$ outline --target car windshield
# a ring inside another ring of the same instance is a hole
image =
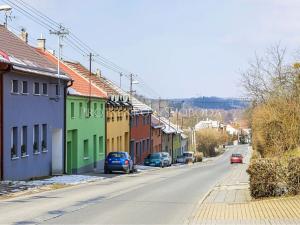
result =
[[[108,157],[111,158],[126,158],[126,157],[125,153],[119,152],[112,152],[114,153],[109,153]]]
[[[161,155],[159,154],[150,154],[148,158],[153,159],[159,159]]]
[[[232,154],[232,157],[242,157],[242,155],[240,154]]]
[[[192,157],[192,153],[183,153],[183,156],[186,157]]]

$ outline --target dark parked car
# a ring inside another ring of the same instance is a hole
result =
[[[147,158],[145,158],[144,163],[145,166],[151,166],[162,167],[162,168],[167,165],[166,164],[163,156],[162,153],[152,153],[147,156]]]
[[[231,164],[234,163],[243,163],[243,156],[240,154],[232,154],[230,160]]]
[[[162,152],[162,156],[164,159],[164,164],[167,166],[171,166],[172,164],[172,159],[169,153],[165,152]]]
[[[127,173],[134,172],[134,166],[133,162],[131,158],[127,152],[110,152],[106,158],[105,162],[104,171],[106,173],[110,173],[114,171],[122,171]]]

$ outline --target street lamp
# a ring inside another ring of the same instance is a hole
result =
[[[5,21],[4,26],[7,27],[7,23],[8,17],[10,17],[12,9],[12,7],[8,5],[0,5],[0,11],[3,11],[5,14]]]

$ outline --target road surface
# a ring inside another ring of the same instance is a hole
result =
[[[166,168],[141,174],[121,176],[103,181],[62,189],[40,193],[33,195],[20,197],[4,201],[0,201],[0,223],[3,224],[182,224],[189,216],[201,198],[215,185],[219,182],[236,166],[229,163],[229,157],[232,152],[239,152],[243,154],[248,154],[248,145],[231,147],[222,155],[202,163],[177,167]]]

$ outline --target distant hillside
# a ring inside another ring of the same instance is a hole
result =
[[[195,98],[177,99],[170,99],[169,102],[172,106],[172,107],[180,109],[184,104],[185,108],[186,106],[198,108],[211,109],[222,109],[226,110],[235,109],[242,109],[248,107],[249,103],[249,101],[245,99],[228,98],[212,97],[199,97]]]

